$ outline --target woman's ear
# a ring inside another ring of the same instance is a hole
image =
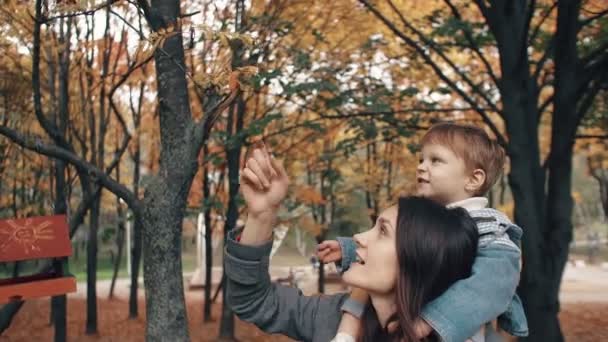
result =
[[[486,178],[486,174],[484,170],[480,169],[475,169],[471,174],[465,185],[465,189],[468,193],[475,194],[476,194],[483,185],[485,182]]]

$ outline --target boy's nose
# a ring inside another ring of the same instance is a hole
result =
[[[422,173],[426,170],[426,166],[424,162],[420,162],[417,167],[416,170],[417,175],[421,174]]]

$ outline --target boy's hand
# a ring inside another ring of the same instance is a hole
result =
[[[426,338],[433,330],[433,329],[427,322],[422,319],[418,318],[415,322],[414,325],[414,329],[418,338],[421,339]]]
[[[342,259],[342,254],[340,244],[335,240],[327,240],[320,243],[317,248],[317,255],[320,261],[324,263],[336,262]]]
[[[433,330],[433,328],[425,321],[419,318],[415,321],[414,326],[414,330],[416,334],[418,339],[423,339],[427,337]],[[392,333],[399,329],[399,325],[398,322],[393,321],[388,324],[387,329],[388,332]]]

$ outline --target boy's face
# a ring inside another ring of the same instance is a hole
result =
[[[470,177],[463,159],[459,157],[450,149],[442,145],[432,143],[423,145],[416,174],[417,179],[416,188],[418,196],[429,198],[445,205],[471,197],[471,195],[465,189]]]

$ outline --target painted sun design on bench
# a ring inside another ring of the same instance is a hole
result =
[[[26,219],[22,226],[13,220],[9,220],[3,221],[8,225],[0,226],[0,235],[8,235],[9,237],[0,246],[0,251],[2,251],[9,246],[13,244],[17,244],[21,246],[26,254],[36,251],[40,251],[40,247],[36,245],[39,240],[54,240],[53,230],[49,227],[52,225],[52,221],[45,221],[33,226],[31,219]]]

